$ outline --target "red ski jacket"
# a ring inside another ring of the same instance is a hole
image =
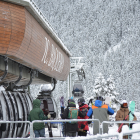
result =
[[[88,105],[86,104],[82,105],[84,106],[79,107],[78,119],[88,119],[89,117],[87,115],[88,109]],[[89,128],[88,123],[87,121],[79,121],[78,124],[78,128],[80,129],[87,130],[88,132]],[[84,128],[83,129],[83,127],[84,127]]]

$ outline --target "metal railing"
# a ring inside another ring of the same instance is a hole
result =
[[[120,124],[118,123],[123,124],[121,123],[125,124],[136,123],[140,123],[140,121],[103,121],[102,124],[102,135],[103,133],[103,128],[104,124],[108,123],[106,124],[112,124],[112,123],[116,124]],[[121,138],[122,140],[122,137],[126,135],[130,135],[134,133],[139,133],[140,131],[140,127],[139,130],[136,131],[132,130],[127,131],[129,132],[124,132],[118,133],[116,130],[116,133],[120,134],[118,135],[120,140]]]
[[[92,122],[97,121],[100,126],[100,121],[97,119],[64,119],[62,120],[40,120],[32,121],[32,125],[31,123],[30,127],[33,131],[33,123],[38,122],[43,122],[47,123],[45,122],[50,123],[48,122],[52,123],[65,122],[72,122],[70,121],[75,122],[83,121],[81,122],[86,121],[94,121]],[[45,139],[60,139],[60,137],[57,137],[53,138],[55,137],[51,138],[50,137]],[[61,139],[65,139],[65,137],[61,137]],[[99,131],[100,133],[100,129],[99,127]],[[30,136],[30,138],[34,138],[32,137]],[[43,139],[42,138],[42,140],[43,140]]]
[[[49,140],[54,139],[52,140],[59,139],[64,139],[67,137],[47,137],[35,138],[34,135],[33,128],[33,124],[37,122],[38,123],[56,123],[67,122],[74,121],[72,122],[87,121],[92,121],[94,123],[96,120],[99,124],[99,132],[100,134],[100,121],[97,119],[67,119],[63,120],[37,120],[32,122],[26,121],[0,121],[0,123],[28,123],[30,126],[30,137],[26,138],[1,138],[1,140],[44,140],[51,139]],[[102,134],[92,135],[93,136],[83,137],[78,137],[78,139],[82,139],[87,140],[96,139],[107,138],[114,137],[121,139],[125,135],[130,135],[134,133],[139,133],[140,131],[140,130],[135,131],[133,130],[127,131],[129,132],[124,132],[118,133],[117,131],[112,134],[103,134],[104,133],[103,131],[103,127],[105,123],[110,124],[115,123],[113,124],[122,123],[126,123],[124,124],[129,123],[127,124],[132,123],[140,123],[140,121],[106,121],[102,122],[101,128],[102,130]],[[74,139],[74,137],[69,138],[72,139]]]
[[[2,123],[7,123],[5,124],[10,123],[10,124],[13,123],[29,123],[27,124],[31,125],[31,122],[29,121],[2,121],[4,120],[0,121],[0,125]],[[0,140],[28,140],[29,139],[30,140],[30,138],[0,138]]]
[[[42,123],[52,123],[67,122],[72,122],[70,121],[74,122],[85,121],[90,121],[94,122],[97,121],[100,126],[100,122],[98,119],[66,119],[64,120],[38,120],[30,122],[28,121],[0,121],[0,123],[29,123],[30,125],[30,138],[1,138],[1,140],[29,140],[27,139],[34,140],[38,140],[42,139],[40,140],[55,139],[64,139],[67,137],[48,137],[34,138],[33,125],[33,124],[37,122],[37,123],[41,122],[40,123],[44,122]],[[100,127],[99,128],[99,133],[100,131]],[[95,136],[94,136],[95,138],[97,137]],[[87,139],[89,138],[84,138]]]

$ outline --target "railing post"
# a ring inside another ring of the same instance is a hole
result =
[[[123,133],[119,133],[119,140],[122,140],[123,138]]]
[[[33,122],[30,122],[30,139],[33,140],[34,136],[33,129]]]
[[[104,122],[102,122],[102,135],[103,133],[103,128]]]

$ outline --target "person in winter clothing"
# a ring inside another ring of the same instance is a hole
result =
[[[94,118],[95,119],[99,119],[100,123],[102,123],[104,121],[108,121],[108,114],[111,115],[115,114],[114,113],[114,110],[109,107],[108,105],[104,104],[103,103],[104,100],[103,97],[99,96],[95,102],[95,105],[92,105],[92,106],[89,110],[87,114],[87,116],[90,116],[93,112]],[[98,122],[95,121],[94,124],[93,132],[95,136],[98,132],[99,134],[99,126]],[[104,124],[103,129],[103,133],[108,133],[108,124]],[[101,133],[101,130],[100,131]]]
[[[51,117],[49,113],[46,117],[43,112],[40,108],[41,102],[39,99],[35,99],[33,102],[33,109],[31,110],[29,115],[28,116],[28,121],[32,121],[31,122],[35,120],[45,120]],[[35,134],[36,139],[38,137],[45,137],[45,127],[44,123],[34,123],[33,125],[33,129]]]
[[[89,117],[87,115],[88,110],[88,106],[89,105],[85,104],[85,102],[84,98],[79,98],[78,101],[79,108],[78,119],[88,119]],[[89,131],[89,129],[88,122],[86,121],[82,121],[84,122],[79,121],[78,123],[78,127],[79,131],[78,132],[78,136],[86,136],[87,135],[87,131]]]
[[[125,117],[126,119],[126,117],[129,113],[128,105],[126,100],[123,100],[121,105],[120,110],[118,110],[115,117],[116,121],[129,121],[129,115],[126,120]],[[128,135],[124,136],[123,135],[123,139],[128,139]],[[133,122],[134,121],[138,120],[137,119],[135,115],[134,116]],[[128,126],[130,125],[125,123],[122,125],[128,125]],[[122,130],[122,127],[119,132],[119,134]],[[119,128],[121,124],[118,124],[118,126]]]
[[[78,126],[77,122],[66,122],[63,129],[65,129],[64,131],[65,133],[66,138],[67,136],[70,137],[75,137],[78,130]],[[70,117],[72,109],[73,110],[77,111],[77,114],[75,115],[77,115],[75,119],[77,119],[78,115],[78,109],[76,109],[75,101],[73,99],[69,99],[68,102],[68,106],[67,107],[61,115],[61,118],[64,119],[72,119]]]

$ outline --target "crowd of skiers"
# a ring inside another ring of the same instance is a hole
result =
[[[109,105],[103,104],[103,99],[100,95],[99,98],[98,96],[95,102],[95,105],[92,105],[92,107],[89,107],[88,104],[85,104],[85,99],[83,98],[79,98],[78,101],[79,109],[77,109],[77,118],[76,116],[70,117],[69,113],[70,114],[74,113],[73,109],[71,112],[71,109],[72,107],[76,109],[76,105],[74,100],[73,99],[69,99],[68,101],[68,105],[67,107],[61,115],[61,118],[64,119],[75,119],[73,118],[81,119],[85,119],[92,118],[92,114],[94,115],[94,119],[99,119],[100,123],[102,123],[104,121],[108,121],[108,114],[113,116],[114,112],[115,111],[108,106]],[[62,126],[64,127],[63,130],[64,131],[63,133],[64,135],[62,136],[68,136],[72,137],[77,135],[76,134],[77,132],[78,136],[87,136],[87,131],[89,131],[89,126],[87,125],[91,122],[85,121],[80,121],[78,123],[74,123],[68,122],[63,124],[66,124]],[[99,132],[99,126],[98,122],[94,122],[94,126],[93,131],[94,129],[94,135],[98,134]],[[104,133],[108,133],[108,125],[104,125]]]
[[[76,108],[76,105],[74,99],[69,99],[68,102],[68,106],[64,109],[60,111],[62,111],[60,115],[62,119],[83,119],[83,120],[78,122],[74,121],[67,122],[62,124],[63,130],[62,132],[64,137],[70,137],[83,136],[87,136],[87,131],[89,131],[89,126],[88,126],[90,122],[84,120],[85,119],[93,118],[92,117],[93,114],[94,118],[93,116],[94,119],[98,119],[100,122],[101,123],[104,121],[108,121],[109,117],[109,115],[113,115],[115,111],[103,102],[104,101],[103,97],[99,96],[96,100],[94,104],[90,107],[85,103],[85,99],[84,98],[80,98],[78,99],[78,103],[79,109]],[[29,121],[38,120],[43,120],[48,119],[51,117],[49,113],[45,114],[44,110],[42,110],[40,109],[40,105],[41,103],[39,99],[35,99],[33,102],[33,110],[31,110],[29,115],[28,118]],[[120,110],[118,110],[115,117],[116,121],[125,121],[129,120],[129,116],[128,115],[129,111],[127,102],[125,101],[123,101],[121,105]],[[33,127],[35,135],[35,137],[44,137],[45,135],[45,127],[44,123],[34,123]],[[93,134],[95,135],[99,133],[99,130],[100,124],[97,124],[99,123],[95,121],[93,127]],[[108,124],[104,124],[103,129],[103,133],[108,133]],[[124,136],[123,138],[128,140],[128,136]],[[132,120],[137,120],[136,116],[134,114],[134,119]],[[118,131],[121,132],[121,129]],[[117,125],[120,126],[120,124]],[[101,128],[100,131],[101,133]]]

